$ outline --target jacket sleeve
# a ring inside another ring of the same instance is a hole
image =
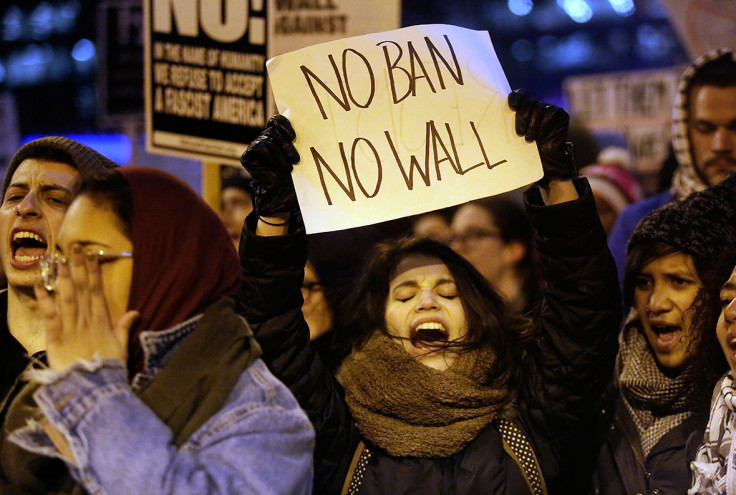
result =
[[[210,493],[229,494],[294,495],[311,493],[313,433],[310,423],[286,388],[268,370],[262,361],[256,360],[243,372],[222,409],[209,419],[180,447],[175,446],[171,429],[130,389],[125,363],[113,360],[94,368],[77,364],[51,382],[39,388],[33,396],[46,418],[67,441],[73,459],[67,459],[58,453],[38,424],[34,423],[14,433],[11,439],[28,450],[52,457],[60,457],[67,462],[74,477],[90,495],[122,495],[147,493],[189,495]]]
[[[557,473],[575,472],[585,478],[584,468],[594,455],[586,456],[596,423],[600,398],[613,373],[617,344],[617,336],[621,321],[621,302],[616,267],[607,246],[606,236],[598,218],[592,193],[586,178],[573,180],[580,197],[575,201],[544,207],[538,187],[530,188],[525,195],[527,209],[536,233],[536,241],[547,283],[539,318],[539,330],[536,345],[531,347],[527,356],[527,376],[521,399],[522,412],[536,433],[533,437],[547,439],[536,446],[547,466]],[[570,465],[574,458],[577,466]]]
[[[360,439],[345,401],[343,390],[330,370],[321,361],[316,351],[309,343],[309,329],[300,310],[303,302],[301,291],[307,254],[307,237],[298,218],[292,220],[292,231],[288,235],[275,237],[259,237],[254,234],[257,217],[252,215],[247,218],[241,237],[240,250],[242,273],[242,286],[236,301],[236,309],[250,324],[263,351],[263,358],[276,377],[286,384],[306,412],[316,431],[315,466],[315,493],[339,493],[351,459]]]

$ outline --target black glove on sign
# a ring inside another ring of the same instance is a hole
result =
[[[260,216],[271,216],[276,213],[289,212],[298,208],[298,204],[291,175],[292,168],[300,159],[299,155],[292,142],[296,135],[290,123],[286,117],[277,114],[269,120],[260,135],[253,140],[241,157],[241,164],[252,178],[253,198],[254,211]]]
[[[524,90],[514,90],[508,97],[509,107],[516,112],[515,131],[529,142],[536,141],[538,147],[543,168],[544,176],[537,184],[546,188],[550,180],[567,180],[579,175],[573,161],[572,144],[566,141],[569,124],[569,114],[559,107],[530,99],[529,94]]]

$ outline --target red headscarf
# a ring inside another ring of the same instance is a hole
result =
[[[153,168],[131,166],[118,169],[129,184],[132,199],[131,238],[134,259],[128,309],[140,311],[140,317],[132,329],[130,337],[132,371],[140,369],[142,358],[138,336],[142,330],[162,330],[172,327],[201,312],[208,306],[224,296],[234,296],[240,287],[240,268],[239,259],[229,235],[218,216],[190,186],[168,173]]]

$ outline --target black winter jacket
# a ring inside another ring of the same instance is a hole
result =
[[[644,456],[636,426],[617,389],[613,387],[607,408],[601,412],[610,420],[601,424],[607,429],[603,434],[604,440],[598,458],[598,464],[594,479],[593,493],[597,495],[625,495],[630,494],[653,495],[685,495],[690,486],[691,478],[690,462],[694,459],[708,420],[708,409],[697,412],[668,432],[657,442],[648,455]]]
[[[575,179],[580,199],[563,204],[545,207],[536,186],[527,191],[525,198],[548,282],[541,311],[539,335],[534,345],[528,350],[524,386],[518,392],[518,423],[534,447],[550,494],[584,493],[591,477],[594,454],[593,436],[598,408],[597,399],[612,376],[616,351],[616,338],[621,318],[621,304],[615,267],[607,247],[605,234],[597,217],[592,194],[586,179]],[[315,494],[339,494],[361,435],[354,424],[340,385],[322,363],[309,343],[309,331],[300,312],[303,271],[307,252],[306,235],[300,230],[281,237],[258,237],[253,234],[257,218],[250,216],[241,236],[240,252],[244,278],[238,309],[249,321],[264,352],[263,358],[277,377],[290,388],[312,421],[318,437],[315,455]],[[503,449],[500,434],[493,422],[460,452],[445,458],[394,457],[365,441],[374,453],[366,469],[360,493],[380,495],[407,494],[529,494],[528,487],[518,466]]]

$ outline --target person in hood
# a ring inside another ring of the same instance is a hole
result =
[[[619,279],[623,281],[627,243],[639,221],[649,212],[675,199],[681,199],[692,193],[719,183],[736,170],[736,62],[733,51],[720,49],[708,53],[697,59],[682,75],[674,102],[672,125],[672,143],[678,165],[670,189],[629,206],[620,213],[609,237],[609,246],[619,271]]]

